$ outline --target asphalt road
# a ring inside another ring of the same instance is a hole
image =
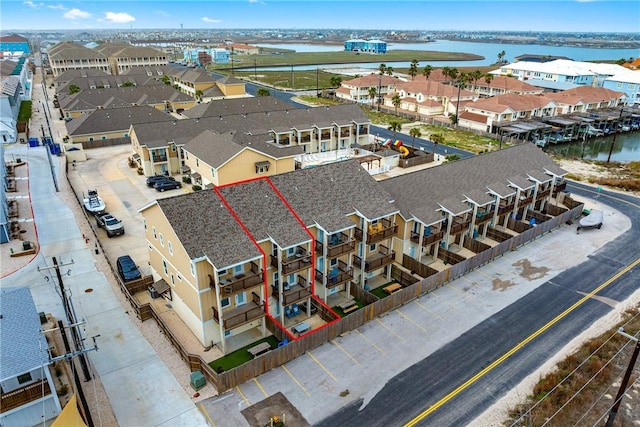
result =
[[[589,299],[572,310],[550,327],[492,369],[477,378],[457,393],[452,392],[521,343],[541,328],[634,261],[640,256],[640,199],[628,195],[602,191],[599,196],[600,200],[628,216],[633,224],[631,229],[590,256],[586,262],[565,271],[526,296],[480,324],[428,357],[396,376],[360,411],[361,401],[343,408],[321,422],[319,426],[383,426],[405,424],[434,405],[438,408],[415,424],[425,426],[458,426],[468,424],[508,391],[560,350],[572,339],[610,311],[612,307],[601,300]],[[597,295],[621,302],[637,289],[640,277],[640,268],[636,266],[597,293]],[[597,193],[590,187],[571,183],[567,191],[587,197],[594,197]]]

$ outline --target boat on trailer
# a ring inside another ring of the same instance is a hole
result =
[[[594,209],[592,209],[587,216],[584,217],[579,220],[579,225],[577,228],[577,233],[579,233],[581,229],[596,228],[600,229],[603,224],[603,211]]]
[[[102,213],[106,210],[106,206],[103,200],[99,196],[97,190],[88,190],[88,196],[83,199],[84,206],[87,211],[91,213],[96,214]]]

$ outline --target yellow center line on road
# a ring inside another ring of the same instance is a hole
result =
[[[376,318],[376,320],[378,323],[392,334],[396,336],[399,340],[404,342],[404,338],[391,329],[386,325],[378,318]]]
[[[610,285],[633,268],[640,264],[640,257],[632,263],[628,265],[613,276],[558,315],[519,343],[489,365],[480,371],[414,418],[407,423],[404,427],[412,427],[445,404],[471,385],[498,366],[503,362],[565,317],[570,313],[590,299],[602,290]]]
[[[357,329],[354,330],[361,336],[378,351],[382,354],[384,354],[384,351],[377,345],[371,340],[367,337],[360,331]]]
[[[199,406],[201,412],[205,417],[209,423],[211,427],[216,427],[215,424],[210,416],[203,403],[201,403],[197,406]]]
[[[236,386],[236,388],[238,391],[240,395],[244,400],[246,402],[247,406],[251,406],[251,404],[245,395],[242,391],[239,386]]]
[[[293,375],[286,367],[285,365],[281,365],[281,366],[283,369],[292,379],[309,397],[311,396],[310,394],[305,388]]]
[[[262,386],[258,381],[257,378],[253,378],[254,381],[258,387],[265,396],[265,397],[269,397],[268,393],[266,392]]]
[[[348,352],[338,343],[335,340],[330,342],[335,345],[342,351],[355,363],[359,366],[363,366]]]
[[[394,310],[401,316],[413,324],[417,327],[422,330],[426,333],[427,331],[426,329],[414,321],[404,314],[398,309]]]
[[[415,303],[425,311],[430,314],[444,321],[446,319],[431,310],[416,300],[414,300]]]
[[[305,352],[316,362],[316,364],[322,368],[333,380],[337,382],[337,380],[335,376],[325,367],[322,364],[310,351]]]

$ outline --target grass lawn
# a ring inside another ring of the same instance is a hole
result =
[[[354,301],[358,307],[358,309],[345,314],[342,309],[338,306],[335,306],[331,308],[342,318],[358,310],[363,307],[364,307],[365,304],[360,301],[356,299],[354,299]]]
[[[327,98],[318,97],[306,95],[301,95],[294,98],[298,98],[300,101],[311,104],[324,106],[327,105],[331,106],[336,105],[341,105],[341,102],[333,99]]]
[[[285,89],[308,90],[315,90],[317,85],[320,90],[332,87],[330,80],[338,75],[318,70],[309,70],[301,71],[297,70],[293,72],[291,70],[273,71],[261,71],[255,72],[252,70],[235,70],[233,75],[238,78],[245,78],[254,82],[263,83]],[[225,74],[230,74],[228,69]],[[292,88],[292,83],[296,84]]]
[[[32,101],[26,101],[26,100],[21,102],[18,117],[18,121],[25,122],[29,120],[31,118],[32,114]]]
[[[424,139],[429,139],[432,134],[442,134],[444,137],[444,145],[450,146],[474,153],[479,154],[490,151],[494,151],[499,149],[499,140],[478,135],[461,129],[453,129],[442,126],[423,124],[419,126]],[[511,146],[504,140],[502,146],[503,148]]]
[[[380,112],[372,109],[361,107],[365,113],[369,118],[373,124],[385,126],[388,125],[390,121],[396,121],[402,124],[411,123],[411,121],[407,119],[400,117],[390,113]]]
[[[277,348],[278,340],[273,336],[269,336],[246,346],[223,357],[215,360],[209,363],[212,368],[217,371],[220,366],[225,372],[245,363],[253,359],[252,355],[246,350],[262,342],[268,342],[272,349]]]

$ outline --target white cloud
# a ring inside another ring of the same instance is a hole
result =
[[[67,19],[75,20],[82,19],[86,19],[91,17],[91,14],[85,11],[75,8],[73,8],[66,12],[65,12],[63,16]]]
[[[221,23],[222,21],[223,20],[217,19],[215,19],[207,17],[203,17],[202,20],[202,21],[210,23]]]
[[[134,17],[127,13],[106,12],[105,17],[106,21],[108,21],[112,23],[122,24],[123,23],[129,23],[135,21]]]
[[[44,3],[34,3],[33,1],[27,0],[22,3],[34,9],[38,9],[39,8],[44,7]]]
[[[66,10],[68,9],[64,6],[60,4],[56,5],[48,5],[47,8],[57,10]]]

